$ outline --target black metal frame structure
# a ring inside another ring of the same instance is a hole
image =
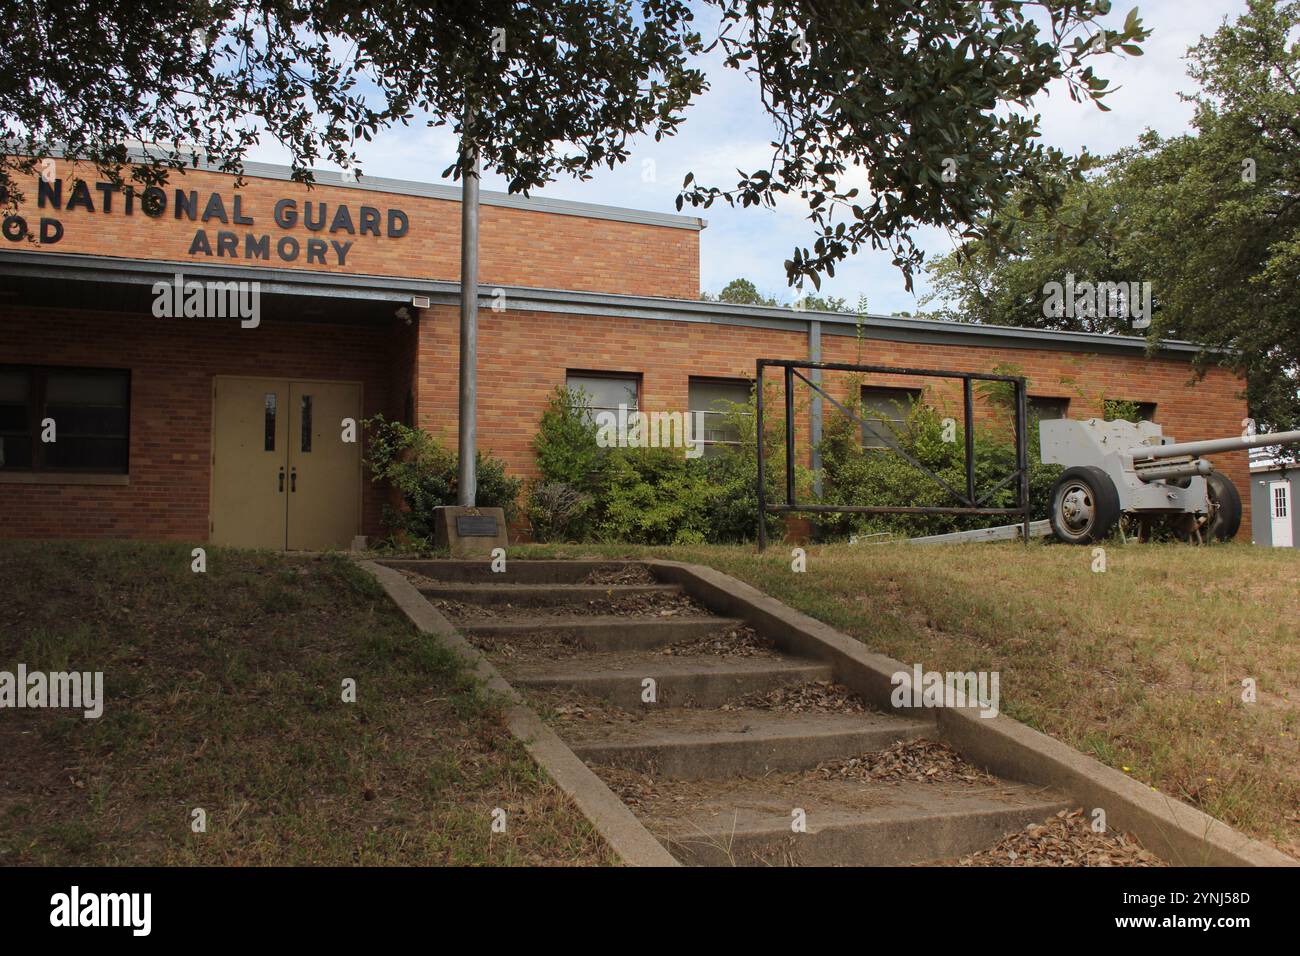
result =
[[[1025,377],[963,372],[839,363],[770,359],[756,360],[757,493],[759,506],[758,545],[760,551],[767,546],[766,514],[779,513],[867,513],[984,515],[991,516],[1022,516],[1022,540],[1029,541],[1031,515],[1027,438],[1027,387]],[[794,381],[800,380],[864,428],[883,438],[871,425],[824,390],[821,385],[807,378],[800,370],[845,371],[961,380],[963,385],[963,426],[965,441],[965,492],[957,490],[901,449],[893,450],[952,494],[961,505],[937,507],[800,504],[795,497],[795,442]],[[1016,470],[977,498],[975,486],[972,384],[976,381],[1006,382],[1014,385],[1015,403]],[[764,440],[764,372],[768,367],[784,369],[786,502],[769,504],[766,495],[766,452]],[[1012,481],[1017,481],[1018,492],[1016,508],[987,508],[981,504]]]

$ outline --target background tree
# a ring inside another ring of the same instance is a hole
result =
[[[803,310],[808,311],[840,313],[849,311],[848,300],[842,297],[830,296],[806,295],[797,300]]]
[[[579,176],[626,159],[633,135],[671,136],[690,101],[707,85],[692,57],[720,46],[727,67],[751,74],[778,133],[770,167],[745,173],[732,189],[700,184],[688,175],[678,204],[773,204],[779,195],[804,200],[816,237],[811,249],[796,249],[786,265],[792,283],[804,276],[813,282],[862,245],[890,249],[908,281],[921,256],[909,234],[919,224],[941,225],[974,235],[1017,183],[1040,184],[1046,200],[1069,161],[1038,143],[1031,98],[1060,79],[1076,99],[1099,101],[1107,87],[1087,60],[1114,50],[1140,53],[1134,42],[1146,35],[1134,11],[1116,30],[1103,31],[1096,19],[1109,13],[1111,0],[925,0],[790,0],[705,0],[721,20],[720,34],[706,47],[689,6],[678,0],[497,0],[251,3],[180,0],[86,0],[54,6],[37,0],[3,0],[0,11],[0,131],[26,159],[0,159],[0,185],[15,203],[12,173],[32,171],[32,158],[55,154],[91,161],[114,179],[132,141],[149,142],[151,160],[130,175],[147,182],[203,158],[237,173],[248,148],[265,134],[287,147],[296,178],[307,180],[318,159],[355,166],[352,144],[396,123],[448,124],[475,143],[485,168],[504,175],[512,192],[526,192],[562,173]],[[867,197],[848,184],[865,176]]]
[[[707,301],[716,301],[734,304],[778,307],[783,304],[775,297],[762,295],[751,280],[744,278],[735,278],[723,287],[716,297],[706,292],[700,297]],[[848,310],[847,300],[842,297],[806,295],[795,300],[790,307],[798,307],[806,311],[843,312]]]
[[[1300,44],[1293,38],[1300,23],[1300,3],[1252,0],[1245,15],[1204,38],[1189,51],[1189,72],[1200,88],[1187,98],[1196,104],[1192,134],[1166,139],[1147,131],[1135,146],[1095,165],[1084,180],[1064,183],[1062,203],[1052,217],[1033,210],[1033,192],[1021,191],[979,239],[929,265],[941,316],[965,321],[1134,334],[1124,319],[1044,316],[1044,285],[1072,272],[1076,279],[1151,282],[1154,297],[1150,341],[1171,337],[1191,340],[1204,347],[1198,365],[1223,364],[1247,375],[1250,412],[1264,425],[1287,429],[1300,425],[1300,134]]]
[[[701,297],[705,299],[733,304],[748,305],[775,306],[780,304],[776,298],[765,296],[759,292],[756,286],[751,280],[744,278],[735,278],[723,287],[715,298],[706,293]]]

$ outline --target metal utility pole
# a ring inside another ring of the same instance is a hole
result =
[[[461,300],[459,362],[458,506],[476,507],[476,431],[478,272],[479,206],[479,155],[469,133],[474,114],[471,107],[467,112],[462,137],[462,154],[470,159],[470,169],[462,169]]]

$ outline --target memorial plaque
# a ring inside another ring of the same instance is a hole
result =
[[[495,515],[462,515],[456,517],[456,530],[459,537],[495,537],[499,532],[498,524]]]

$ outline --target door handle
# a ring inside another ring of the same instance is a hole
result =
[[[278,481],[278,490],[280,493],[284,493],[285,475],[285,471],[283,467],[279,468]]]
[[[296,483],[297,471],[296,473],[296,467],[290,469],[290,492],[296,492]]]

